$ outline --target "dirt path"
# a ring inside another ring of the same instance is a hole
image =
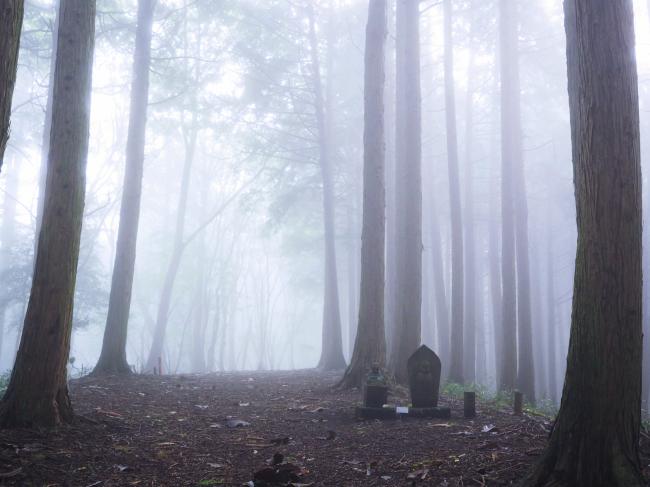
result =
[[[354,405],[361,399],[358,390],[340,395],[330,389],[337,376],[309,371],[278,373],[239,373],[199,376],[136,376],[126,379],[82,379],[71,382],[74,406],[79,418],[74,426],[52,431],[0,431],[0,485],[41,486],[185,486],[244,485],[276,459],[284,476],[294,478],[293,485],[368,486],[421,485],[448,486],[509,485],[523,474],[543,448],[549,424],[541,418],[517,417],[480,405],[476,420],[462,419],[462,404],[441,400],[452,407],[452,420],[429,420],[361,421],[354,418]],[[495,425],[491,432],[482,432],[485,425]],[[272,468],[263,473],[271,477]]]

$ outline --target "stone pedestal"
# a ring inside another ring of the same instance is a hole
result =
[[[356,408],[356,417],[364,419],[397,419],[396,410],[394,407],[372,407],[360,406]]]

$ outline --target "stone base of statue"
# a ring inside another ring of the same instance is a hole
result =
[[[364,419],[386,419],[409,418],[430,418],[449,419],[451,416],[451,411],[449,407],[421,407],[417,408],[409,407],[374,407],[358,406],[356,409],[356,417]]]
[[[421,418],[432,418],[449,419],[451,416],[451,412],[450,408],[446,407],[409,407],[406,416],[410,417]]]
[[[358,406],[356,409],[356,417],[364,419],[397,419],[396,408],[394,407],[374,407]]]

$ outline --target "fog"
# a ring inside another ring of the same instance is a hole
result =
[[[324,322],[330,335],[340,314],[341,351],[347,363],[351,359],[359,312],[363,186],[364,44],[368,2],[358,0],[302,1],[278,0],[158,0],[153,19],[144,163],[133,288],[128,318],[127,361],[136,371],[150,373],[159,356],[163,373],[301,369],[322,366]],[[557,403],[562,387],[569,338],[577,237],[562,4],[553,0],[519,2],[517,58],[520,79],[521,143],[525,198],[535,396]],[[498,386],[501,314],[501,107],[498,9],[495,1],[453,1],[452,43],[462,241],[463,379],[495,390]],[[135,0],[100,0],[97,9],[86,195],[75,297],[69,373],[74,376],[92,371],[101,353],[116,251],[127,147],[137,8]],[[29,298],[42,177],[44,129],[48,104],[55,9],[51,1],[26,1],[9,141],[0,178],[0,272],[5,285],[0,293],[0,369],[12,369]],[[445,91],[443,2],[426,0],[420,3],[422,235],[422,277],[421,340],[441,356],[444,380],[450,373],[453,347],[444,338],[458,318],[453,311],[452,227]],[[391,304],[396,270],[390,247],[403,236],[395,229],[395,18],[391,7],[386,48],[385,120],[386,132],[386,325],[389,353],[394,339]],[[650,13],[647,2],[635,1],[643,170],[650,159]],[[331,195],[335,271],[327,266],[323,188]],[[155,329],[162,330],[160,350],[155,351]],[[324,151],[329,161],[329,174],[321,170]],[[326,353],[337,354],[336,339]]]

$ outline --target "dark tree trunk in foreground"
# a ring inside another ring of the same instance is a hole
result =
[[[323,207],[325,254],[324,264],[325,268],[324,297],[322,336],[322,349],[318,367],[327,370],[335,370],[342,369],[346,366],[343,354],[336,254],[335,241],[334,181],[332,171],[332,163],[329,144],[330,144],[328,117],[331,115],[325,111],[325,103],[322,86],[313,5],[309,3],[309,36],[311,56],[312,79],[315,98],[315,104],[319,152],[319,158],[323,188]]]
[[[402,72],[398,75],[397,90],[397,111],[403,110],[402,118],[404,128],[398,128],[396,133],[403,137],[403,144],[396,144],[396,227],[398,236],[396,254],[396,326],[392,344],[390,370],[394,373],[396,380],[403,383],[407,381],[406,363],[411,354],[416,350],[421,341],[422,247],[421,129],[420,57],[419,34],[419,2],[414,0],[397,0],[397,13],[398,37],[403,36],[402,49],[397,49],[397,70]]]
[[[501,253],[502,298],[501,347],[501,360],[498,386],[500,390],[514,390],[517,374],[517,313],[515,259],[514,168],[519,152],[519,139],[511,134],[517,129],[518,103],[512,95],[514,88],[515,77],[512,71],[517,68],[512,61],[510,41],[517,38],[516,5],[515,0],[500,0],[500,10],[499,27],[500,31],[501,79],[501,154],[502,161],[501,182],[501,206],[502,228]]]
[[[24,6],[24,0],[3,0],[0,6],[0,169],[1,169],[7,143],[9,138],[10,122],[12,99],[16,78],[20,36],[22,26]]]
[[[53,113],[42,231],[39,236],[38,251],[31,292],[19,348],[8,388],[0,404],[0,424],[5,427],[26,426],[52,426],[72,420],[73,413],[68,394],[66,375],[72,325],[73,300],[84,204],[85,176],[88,143],[90,98],[95,18],[95,2],[91,0],[61,0],[60,16],[54,88]]]
[[[351,387],[361,386],[364,377],[373,364],[385,365],[384,294],[385,208],[385,179],[384,102],[386,17],[386,0],[370,0],[369,4],[366,34],[364,100],[364,177],[360,300],[358,328],[351,361],[340,385]]]
[[[567,45],[568,87],[572,134],[574,174],[578,232],[571,332],[566,374],[560,409],[546,450],[540,462],[523,485],[530,486],[552,486],[628,487],[646,485],[642,478],[639,455],[642,335],[642,297],[641,244],[642,238],[639,118],[632,0],[566,0],[564,4]]]
[[[452,278],[451,289],[451,361],[449,373],[449,379],[454,382],[464,383],[463,370],[463,342],[464,338],[463,327],[463,238],[458,161],[458,151],[453,67],[452,22],[452,9],[451,0],[444,0],[444,65],[445,87],[446,140],[449,181],[451,228]]]
[[[126,357],[126,342],[136,254],[136,249],[142,185],[148,98],[151,43],[151,34],[155,0],[139,0],[131,92],[129,130],[127,140],[125,172],[115,259],[106,325],[100,358],[93,372],[95,374],[127,374],[131,372]]]

